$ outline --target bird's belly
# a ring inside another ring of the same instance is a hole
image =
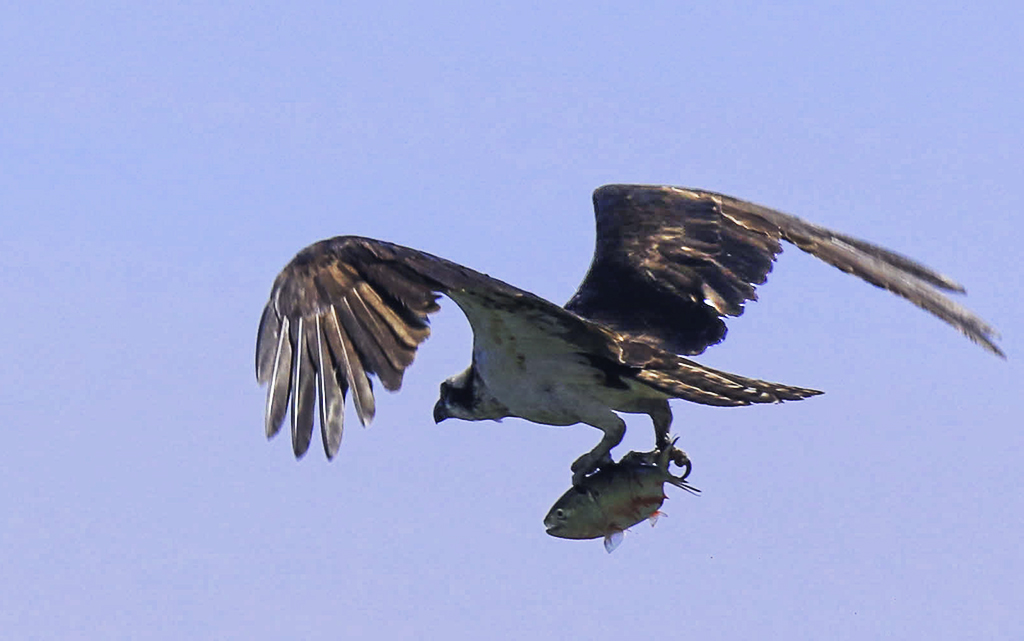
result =
[[[474,328],[473,364],[491,394],[515,416],[534,422],[552,425],[567,425],[589,421],[610,411],[602,399],[602,390],[607,390],[604,373],[594,367],[572,342],[563,337],[564,328],[552,323],[548,316],[531,313],[529,309],[516,311],[490,306],[482,306],[472,298],[453,296],[469,317]]]
[[[569,425],[584,421],[596,410],[607,410],[607,406],[599,400],[599,384],[595,371],[583,363],[583,359],[563,354],[550,358],[540,355],[526,355],[519,353],[488,353],[475,355],[477,369],[489,389],[513,415],[534,422],[551,425]]]

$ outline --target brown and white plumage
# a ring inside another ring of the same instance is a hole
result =
[[[290,411],[293,451],[300,457],[310,445],[317,403],[325,453],[332,458],[341,442],[346,394],[351,389],[357,416],[366,425],[376,413],[370,375],[376,376],[387,390],[397,391],[420,343],[429,336],[428,316],[438,310],[438,295],[450,297],[466,313],[475,334],[471,367],[443,383],[434,420],[454,417],[475,420],[518,416],[538,423],[561,425],[585,422],[606,432],[600,444],[573,465],[578,478],[595,467],[621,439],[624,425],[615,411],[647,413],[654,422],[659,445],[666,443],[671,416],[667,399],[679,398],[705,404],[731,406],[801,399],[821,392],[750,379],[711,369],[679,356],[699,353],[725,336],[723,317],[742,314],[744,302],[756,299],[755,286],[764,283],[784,239],[836,267],[903,297],[948,322],[987,349],[1001,356],[993,329],[939,291],[964,291],[959,284],[903,256],[766,208],[711,192],[670,187],[609,185],[594,192],[598,239],[594,260],[580,288],[564,308],[484,274],[424,252],[368,238],[344,236],[318,242],[300,251],[278,276],[260,322],[256,353],[257,380],[268,385],[266,424],[267,436],[275,435]]]
[[[686,188],[609,185],[596,190],[593,197],[597,223],[597,244],[593,264],[580,287],[565,308],[681,354],[698,354],[724,338],[726,328],[722,317],[742,315],[744,302],[757,299],[755,287],[765,282],[784,240],[839,269],[892,292],[941,318],[993,353],[1003,355],[994,342],[996,331],[981,319],[943,295],[942,290],[964,293],[964,288],[955,281],[895,252],[830,230],[777,211],[717,193]]]

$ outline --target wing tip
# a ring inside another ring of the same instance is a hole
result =
[[[980,333],[963,332],[973,342],[977,344],[987,351],[1004,360],[1007,360],[1007,356],[1003,350],[994,341],[1002,337],[1000,334],[988,327],[986,332]]]

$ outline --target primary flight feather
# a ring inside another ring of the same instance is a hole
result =
[[[341,442],[346,394],[351,390],[357,416],[365,426],[376,413],[371,374],[388,390],[397,391],[420,343],[429,336],[428,316],[438,310],[437,296],[446,295],[464,311],[474,332],[470,367],[442,383],[433,419],[485,420],[514,416],[545,425],[589,424],[605,432],[600,443],[573,463],[574,483],[610,459],[610,450],[621,441],[626,426],[616,412],[648,414],[653,421],[658,448],[669,447],[670,398],[711,405],[732,406],[799,400],[822,392],[747,378],[705,367],[681,355],[697,355],[726,336],[724,317],[741,315],[745,301],[756,300],[755,287],[764,283],[784,240],[836,267],[905,298],[949,323],[986,349],[1002,357],[993,327],[944,295],[943,291],[964,292],[961,285],[904,256],[764,207],[708,191],[662,186],[608,185],[593,192],[597,231],[595,257],[580,287],[564,307],[453,262],[420,251],[369,238],[343,236],[321,241],[301,250],[276,278],[258,329],[255,376],[267,386],[266,435],[275,435],[290,412],[293,453],[301,457],[310,445],[317,406],[325,453],[333,458]]]

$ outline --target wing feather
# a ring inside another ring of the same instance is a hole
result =
[[[403,369],[412,363],[417,345],[426,338],[430,331],[427,327],[402,317],[386,304],[379,294],[367,282],[359,282],[356,288],[362,301],[379,315],[387,327],[405,347],[395,345],[395,353],[388,352],[387,355],[396,367]]]
[[[422,279],[417,277],[401,264],[379,264],[367,264],[362,273],[368,284],[398,304],[392,309],[401,315],[408,322],[422,328],[426,328],[426,316],[439,310],[434,291],[421,285]]]
[[[307,324],[303,318],[298,318],[295,327],[295,337],[292,384],[291,431],[293,451],[297,459],[302,457],[308,449],[311,440],[316,403],[315,386],[316,371],[310,351],[310,334],[314,333],[313,340],[315,344],[315,325]]]
[[[382,354],[387,364],[393,370],[393,377],[390,383],[385,377],[381,376],[386,388],[393,391],[400,387],[403,371],[407,365],[411,363],[415,350],[410,349],[404,344],[400,343],[394,330],[385,326],[385,319],[372,304],[367,303],[365,292],[369,290],[365,283],[360,283],[363,287],[356,286],[350,299],[354,310],[365,328],[372,336],[375,343],[380,345]]]
[[[716,193],[692,189],[656,186],[610,185],[594,191],[597,232],[596,252],[589,271],[566,309],[678,354],[697,354],[723,339],[727,331],[722,317],[742,315],[745,302],[757,299],[755,287],[765,282],[784,240],[844,271],[902,297],[949,323],[984,348],[1003,357],[995,341],[999,334],[983,320],[944,295],[941,290],[963,293],[961,284],[909,258],[873,244],[826,229],[790,215]]]
[[[263,311],[260,322],[258,332],[256,355],[256,371],[257,381],[261,384],[267,383],[272,375],[274,365],[278,349],[278,339],[281,329],[281,320],[268,305]]]
[[[379,336],[370,329],[373,321],[369,312],[361,302],[357,293],[354,291],[339,302],[335,308],[344,331],[350,336],[358,354],[366,369],[376,374],[388,390],[397,390],[401,383],[401,374],[393,366],[385,354],[386,346],[381,344]]]
[[[318,393],[320,400],[320,421],[323,445],[327,458],[332,459],[339,449],[343,433],[344,407],[346,386],[343,378],[339,379],[324,331],[324,321],[322,317],[316,317],[316,354]]]
[[[265,430],[268,438],[278,434],[287,413],[287,407],[290,390],[292,366],[292,350],[289,338],[289,321],[286,317],[280,319],[276,336],[265,336],[261,333],[261,339],[265,338],[267,343],[273,338],[274,350],[273,364],[268,373],[268,382]]]
[[[333,304],[324,318],[325,325],[327,329],[326,333],[331,351],[339,368],[344,374],[345,381],[351,386],[357,415],[363,425],[368,425],[375,415],[375,404],[371,385],[369,379],[360,359],[348,335],[342,331],[338,318],[337,309]],[[339,417],[338,430],[342,427],[340,423],[343,419]]]

